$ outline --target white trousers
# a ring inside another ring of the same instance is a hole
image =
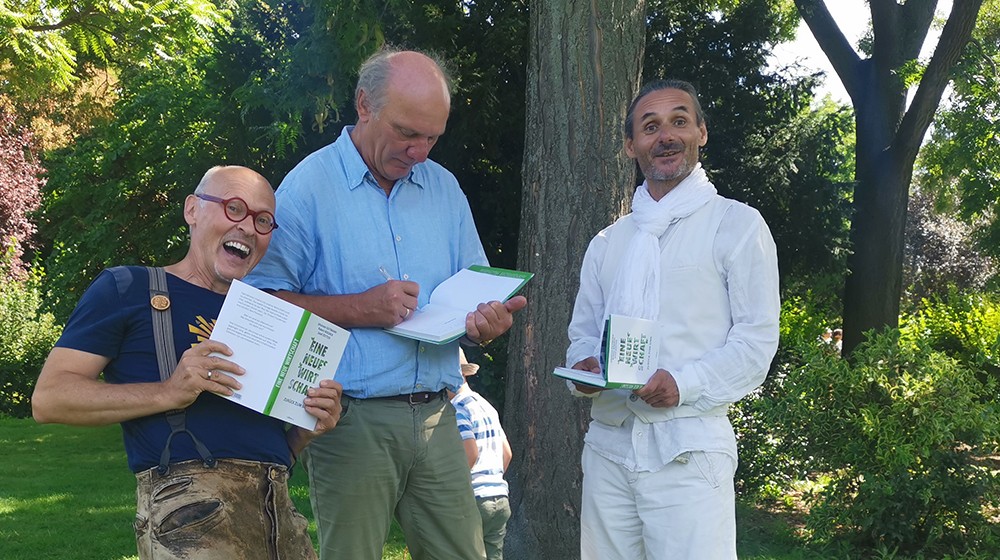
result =
[[[632,472],[594,452],[589,446],[584,446],[582,461],[584,475],[581,520],[581,560],[736,560],[735,495],[733,481],[736,466],[731,457],[722,453],[686,452],[658,472]]]

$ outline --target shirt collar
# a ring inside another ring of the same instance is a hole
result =
[[[360,153],[350,137],[350,133],[355,125],[349,125],[344,127],[336,143],[344,161],[349,188],[353,190],[368,182],[375,186],[379,186],[377,181],[371,173]],[[412,168],[408,175],[397,181],[396,186],[408,183],[412,184],[423,189],[424,185],[417,177],[416,171],[421,164],[417,164]]]

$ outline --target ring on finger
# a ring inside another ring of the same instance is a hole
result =
[[[406,311],[404,315],[404,319],[409,317],[408,316],[410,315],[411,311],[411,309],[407,307],[404,307]]]
[[[210,380],[212,379],[213,373],[210,369],[207,374],[207,379]]]

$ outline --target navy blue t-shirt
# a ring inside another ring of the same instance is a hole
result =
[[[107,383],[156,382],[160,380],[155,351],[150,305],[148,272],[144,267],[127,267],[132,281],[124,283],[121,296],[113,274],[105,269],[83,295],[56,345],[107,357],[110,361],[103,373]],[[290,466],[290,453],[284,433],[284,423],[205,391],[186,410],[187,428],[201,440],[216,458],[230,458],[277,463]],[[167,281],[171,304],[174,342],[178,361],[185,350],[210,337],[225,297],[167,273]],[[132,472],[141,472],[157,465],[170,431],[165,415],[158,414],[122,422],[123,440]],[[200,458],[187,434],[177,434],[171,442],[171,463]]]

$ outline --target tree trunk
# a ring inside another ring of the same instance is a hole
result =
[[[860,93],[854,100],[856,128],[856,164],[854,200],[854,212],[851,223],[852,254],[848,258],[849,273],[845,280],[844,313],[844,354],[848,356],[855,346],[862,341],[864,331],[873,328],[898,326],[900,295],[902,291],[902,271],[905,225],[909,186],[912,174],[913,158],[896,158],[890,148],[899,120],[904,110],[905,90],[897,79],[875,71],[876,65],[869,60],[861,62]]]
[[[579,557],[580,456],[590,405],[570,395],[564,383],[550,374],[553,368],[564,363],[568,341],[566,332],[579,283],[579,267],[591,237],[625,211],[634,187],[634,164],[624,154],[622,128],[626,109],[639,84],[643,58],[645,2],[535,0],[530,6],[530,47],[526,101],[526,130],[518,266],[537,274],[525,291],[530,305],[520,313],[510,335],[504,425],[515,453],[510,472],[512,518],[508,525],[505,556],[512,560],[549,558],[568,559]]]

